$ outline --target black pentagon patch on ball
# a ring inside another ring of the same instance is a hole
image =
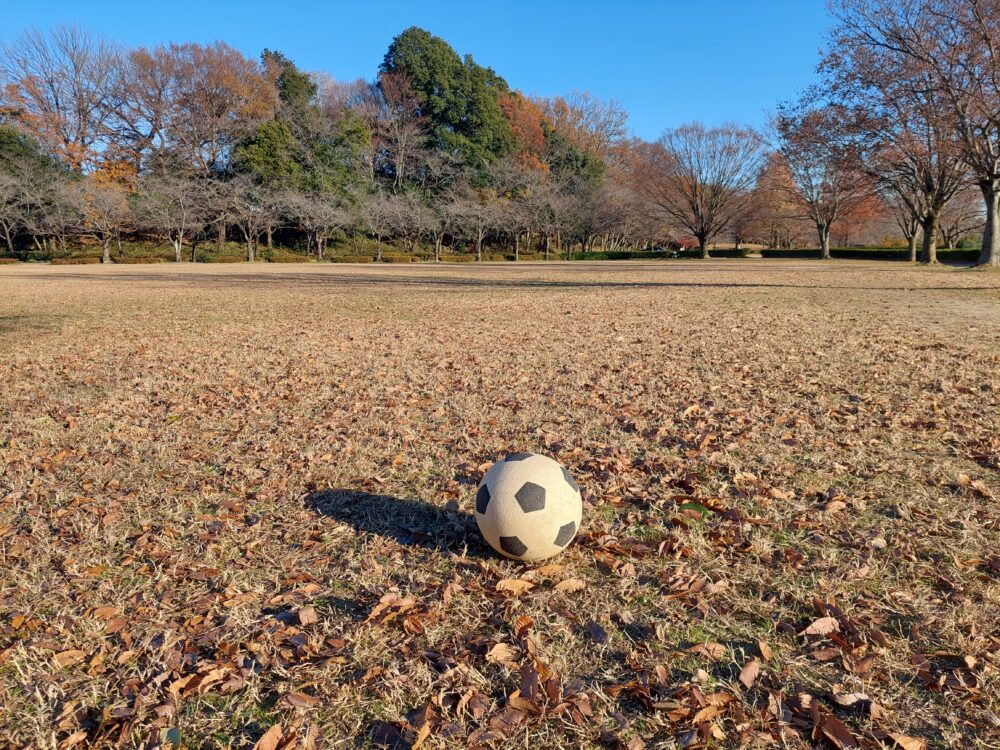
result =
[[[478,489],[476,497],[476,512],[480,514],[485,514],[487,509],[488,504],[491,498],[489,490],[485,482]]]
[[[518,557],[523,556],[528,550],[527,546],[516,536],[500,536],[499,541],[502,550],[508,554]]]
[[[513,454],[509,455],[503,460],[506,462],[513,462],[522,461],[531,457],[533,454],[529,452],[520,452]]]
[[[564,479],[574,491],[578,492],[580,491],[578,486],[570,472],[564,467],[560,467],[563,475]]]
[[[515,494],[515,498],[525,513],[541,510],[545,507],[545,489],[541,486],[531,482],[526,482]]]
[[[554,542],[557,546],[564,547],[571,541],[575,534],[576,530],[576,522],[571,522],[562,526],[561,526]]]

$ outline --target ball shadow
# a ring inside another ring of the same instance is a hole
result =
[[[360,533],[376,535],[393,540],[404,546],[417,547],[474,557],[486,556],[487,550],[482,541],[472,514],[462,511],[454,500],[450,500],[442,507],[418,500],[401,498],[345,488],[314,491],[305,497],[304,505],[312,511],[350,526]]]

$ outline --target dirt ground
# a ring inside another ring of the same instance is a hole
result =
[[[85,267],[1,266],[0,278],[0,747],[242,747],[599,748],[747,747],[1000,748],[1000,274],[976,270],[873,263],[756,261],[433,266],[258,265]],[[482,543],[472,515],[476,482],[494,460],[516,450],[550,454],[571,470],[585,493],[583,530],[562,556],[530,566],[500,558]]]

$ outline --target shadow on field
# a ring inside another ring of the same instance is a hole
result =
[[[477,533],[473,516],[459,509],[454,499],[442,507],[420,501],[342,488],[316,491],[306,496],[304,504],[310,510],[348,525],[363,534],[373,534],[394,540],[399,544],[474,556],[481,556],[485,551]]]
[[[52,315],[1,315],[0,320],[0,335],[10,333],[41,333],[55,330],[55,322],[58,316]]]
[[[712,289],[806,289],[908,292],[997,291],[997,286],[967,286],[951,285],[916,287],[902,282],[897,285],[872,285],[848,283],[819,284],[806,281],[799,283],[759,281],[750,281],[733,278],[721,281],[677,280],[672,281],[595,279],[553,279],[525,277],[519,278],[463,275],[450,269],[421,274],[397,273],[390,267],[380,272],[359,273],[313,272],[271,272],[266,268],[254,273],[230,272],[214,274],[199,268],[195,271],[182,273],[174,272],[151,273],[133,272],[114,274],[59,272],[42,275],[26,274],[11,274],[12,278],[55,280],[82,280],[126,284],[144,282],[164,284],[179,283],[189,287],[217,287],[243,285],[274,289],[291,288],[295,289],[338,287],[430,287],[460,289],[667,289],[671,288]],[[680,273],[716,272],[747,273],[745,266],[722,269],[714,267],[684,267],[664,269]],[[896,269],[864,269],[868,280],[875,274],[888,274]],[[488,266],[475,269],[486,274],[505,269]],[[586,269],[580,271],[619,271],[624,269]],[[532,268],[516,268],[513,272],[530,272]],[[836,270],[835,266],[809,270]],[[788,267],[773,269],[788,271]]]

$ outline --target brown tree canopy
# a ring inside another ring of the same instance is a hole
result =
[[[839,24],[832,35],[838,44],[846,44],[871,60],[871,67],[885,67],[905,86],[927,90],[940,102],[941,110],[960,145],[962,157],[972,172],[985,200],[986,216],[981,262],[1000,265],[1000,74],[1000,0],[838,0],[832,5]]]
[[[697,238],[703,258],[708,256],[708,241],[728,228],[751,204],[755,184],[764,159],[764,143],[756,132],[731,124],[709,129],[698,122],[665,132],[657,143],[645,149],[647,164],[642,182],[644,191],[651,204],[674,226]]]
[[[820,258],[830,258],[830,237],[833,223],[866,200],[872,191],[872,186],[864,171],[858,147],[854,139],[854,113],[840,105],[829,104],[821,107],[786,107],[776,116],[773,125],[779,140],[778,149],[791,178],[792,196],[799,206],[802,216],[810,219],[816,229],[820,246]]]
[[[113,111],[111,100],[119,79],[120,53],[115,47],[72,26],[59,26],[46,36],[35,30],[26,31],[15,43],[0,46],[0,77],[7,83],[0,93],[0,108],[24,124],[42,144],[78,173],[94,163],[101,149]]]

